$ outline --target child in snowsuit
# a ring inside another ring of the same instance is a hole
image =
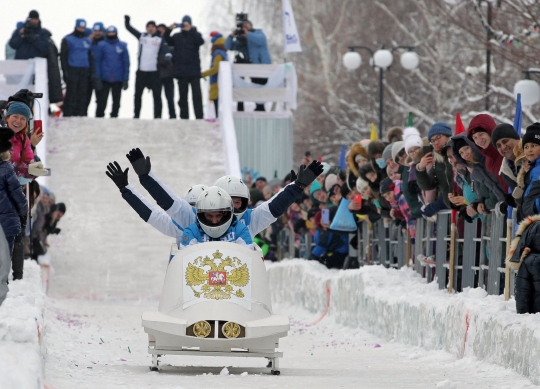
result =
[[[216,117],[218,117],[218,99],[219,97],[218,80],[219,65],[221,61],[228,61],[227,52],[225,48],[225,38],[218,32],[215,31],[210,34],[212,38],[211,39],[212,46],[211,51],[211,58],[210,69],[202,72],[201,77],[204,78],[210,76],[210,84],[209,99],[214,102]]]

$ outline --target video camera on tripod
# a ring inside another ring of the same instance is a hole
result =
[[[236,24],[236,29],[234,33],[234,36],[238,37],[244,34],[243,26],[243,22],[248,21],[248,14],[244,13],[240,12],[242,13],[237,13],[235,18]]]

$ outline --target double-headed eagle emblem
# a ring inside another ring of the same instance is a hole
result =
[[[249,282],[249,270],[246,263],[242,264],[241,260],[235,257],[229,257],[223,258],[223,254],[218,250],[211,255],[214,258],[198,256],[193,263],[189,263],[185,271],[186,284],[193,290],[195,297],[200,298],[202,294],[203,298],[219,300],[228,299],[232,296],[243,298],[244,294],[240,288],[246,286]],[[194,288],[202,284],[199,291]],[[216,266],[216,260],[222,261]],[[225,270],[229,267],[229,271]]]

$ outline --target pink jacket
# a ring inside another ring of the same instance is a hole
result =
[[[34,154],[31,147],[31,143],[29,137],[25,137],[22,133],[18,133],[11,139],[12,145],[10,162],[17,164],[24,162],[24,163],[28,163],[34,160]],[[23,153],[25,158],[21,158]]]

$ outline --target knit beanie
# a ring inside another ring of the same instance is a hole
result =
[[[383,194],[389,192],[393,192],[394,190],[394,185],[393,181],[389,178],[385,178],[385,179],[381,181],[380,188],[380,193]]]
[[[505,123],[496,126],[491,135],[492,144],[496,147],[496,143],[501,139],[505,138],[509,138],[519,140],[520,138],[517,132],[512,125]]]
[[[189,15],[185,15],[182,19],[182,23],[186,22],[190,24],[191,26],[192,24],[192,20],[190,16]]]
[[[7,110],[6,117],[7,117],[13,114],[19,114],[25,116],[28,122],[30,120],[31,112],[29,107],[25,104],[21,102],[14,102],[9,105],[9,106]]]
[[[435,135],[439,134],[444,135],[449,137],[453,136],[451,128],[448,123],[442,122],[435,122],[430,128],[427,136],[429,141],[431,141],[431,138]]]
[[[358,178],[358,179],[356,182],[356,188],[359,193],[360,193],[369,186],[369,183],[366,181],[360,178]]]
[[[211,42],[213,45],[216,41],[217,40],[222,37],[222,34],[216,31],[214,31],[210,33],[211,38]]]
[[[404,141],[399,141],[394,143],[393,142],[391,154],[392,154],[392,158],[395,162],[397,156],[404,147],[405,143]]]
[[[81,18],[80,19],[76,19],[75,28],[77,28],[81,27],[86,28],[86,20]]]
[[[35,10],[31,10],[29,13],[28,17],[31,19],[39,19],[39,13]]]
[[[338,182],[338,178],[336,174],[328,174],[326,177],[324,182],[325,190],[328,191]]]
[[[101,31],[101,32],[105,31],[104,24],[101,22],[96,22],[95,24],[94,22],[93,29],[95,31]]]
[[[387,145],[382,154],[382,157],[384,160],[385,161],[390,158],[392,158],[392,144],[388,144],[390,145]]]
[[[526,132],[522,139],[522,145],[524,146],[528,143],[534,143],[540,145],[540,123],[537,122],[531,125],[532,126],[527,127]]]
[[[11,149],[12,148],[12,144],[10,140],[15,134],[10,128],[6,127],[0,127],[0,153],[2,153]]]
[[[414,147],[421,147],[423,146],[423,142],[421,137],[420,134],[416,128],[412,127],[408,127],[404,129],[404,135],[403,133],[404,141],[405,145],[404,145],[407,155],[409,155],[409,149],[413,148]]]
[[[114,26],[109,26],[107,29],[107,33],[113,32],[113,33],[117,34],[118,32],[117,28]]]

